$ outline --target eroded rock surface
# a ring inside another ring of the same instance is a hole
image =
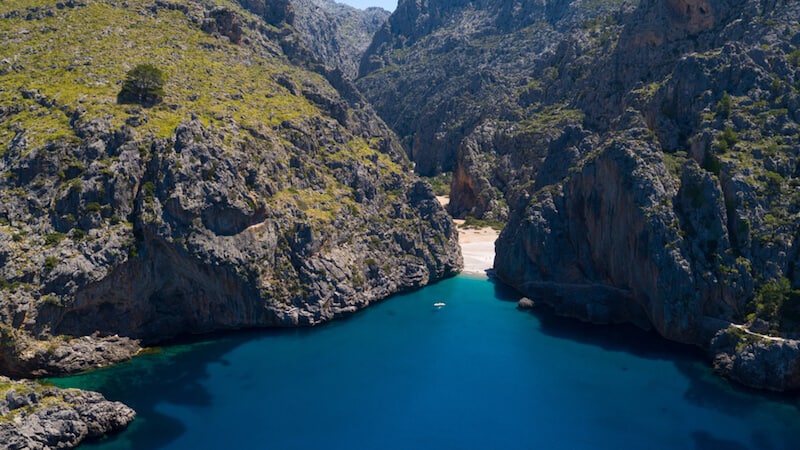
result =
[[[358,85],[400,137],[420,174],[453,171],[449,209],[454,215],[509,221],[496,245],[496,275],[532,298],[550,303],[562,314],[596,322],[631,322],[656,330],[666,338],[710,348],[713,337],[733,324],[764,328],[763,333],[783,340],[765,340],[753,359],[782,359],[789,375],[800,356],[792,350],[800,332],[800,277],[796,269],[799,192],[800,87],[800,3],[787,1],[701,0],[602,1],[494,2],[402,1],[365,55]],[[794,376],[759,377],[740,362],[750,357],[743,355],[723,373],[753,386],[783,389],[800,389]]]
[[[455,227],[426,184],[415,177],[396,139],[348,81],[317,64],[293,27],[293,8],[273,2],[113,2],[94,0],[79,8],[54,8],[39,18],[9,18],[2,38],[9,52],[17,54],[17,65],[3,78],[0,171],[6,174],[0,181],[0,330],[3,341],[0,371],[17,376],[59,374],[125,360],[144,345],[182,334],[248,327],[311,326],[357,310],[397,292],[418,287],[458,272],[462,266]],[[139,49],[148,49],[148,60],[168,73],[163,104],[152,108],[113,103],[118,85],[91,80],[122,80],[127,69],[118,62],[141,51],[125,45],[134,35]],[[66,43],[54,53],[26,52],[52,32]],[[120,28],[112,37],[76,41],[74,33],[98,37],[106,22]],[[2,7],[27,12],[23,0]],[[174,37],[169,48],[160,45],[164,33]],[[77,76],[58,77],[63,67]]]
[[[348,79],[355,79],[358,73],[361,57],[371,42],[374,34],[383,24],[391,13],[381,8],[373,7],[362,10],[331,0],[290,0],[296,17],[294,22],[305,43],[317,58],[328,66],[340,70]]]
[[[0,438],[4,449],[12,450],[41,450],[75,448],[83,441],[123,430],[135,418],[135,412],[121,403],[108,401],[99,393],[70,389],[64,390],[31,382],[19,382],[0,376]]]

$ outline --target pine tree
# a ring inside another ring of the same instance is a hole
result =
[[[122,89],[118,95],[118,103],[137,103],[146,106],[151,106],[161,102],[165,93],[163,87],[166,81],[164,73],[158,68],[149,64],[140,64],[127,73]]]

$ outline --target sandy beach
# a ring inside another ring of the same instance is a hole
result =
[[[464,228],[464,220],[454,219],[459,231],[459,240],[464,260],[464,268],[463,273],[479,275],[487,275],[487,270],[492,269],[494,260],[495,252],[494,243],[500,232],[489,227],[478,229],[468,228]],[[449,197],[436,197],[444,207],[449,203]]]

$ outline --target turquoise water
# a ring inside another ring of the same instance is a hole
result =
[[[85,446],[91,449],[652,449],[800,449],[800,411],[798,399],[768,396],[735,387],[712,374],[700,354],[632,328],[591,326],[553,316],[543,309],[533,313],[518,311],[511,295],[486,279],[460,276],[409,294],[396,296],[350,318],[313,329],[234,333],[187,344],[177,344],[113,368],[53,381],[58,385],[98,390],[137,409],[139,416],[128,430],[114,438]],[[431,305],[443,300],[448,306],[436,311]]]

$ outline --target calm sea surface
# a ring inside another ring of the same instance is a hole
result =
[[[59,386],[92,389],[133,406],[140,414],[127,431],[111,439],[85,446],[90,449],[604,449],[800,449],[800,399],[764,395],[735,387],[713,375],[700,354],[630,327],[592,326],[553,316],[544,308],[533,313],[516,310],[515,297],[486,279],[460,276],[409,294],[396,296],[350,318],[313,329],[235,333],[169,346],[122,365],[84,375],[51,380]],[[436,311],[432,304],[443,300],[448,306]]]

